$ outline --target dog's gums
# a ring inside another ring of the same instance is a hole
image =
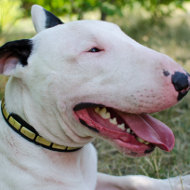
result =
[[[155,146],[156,146],[166,151],[170,151],[173,149],[175,140],[172,132],[166,125],[154,118],[146,114],[138,114],[140,115],[126,113],[119,111],[115,109],[99,105],[89,103],[87,104],[81,104],[75,107],[74,110],[75,114],[78,119],[80,123],[98,133],[103,137],[113,142],[123,151],[129,150],[134,153],[136,153],[136,156],[141,156],[148,153],[152,152]]]

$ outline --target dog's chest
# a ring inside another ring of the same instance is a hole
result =
[[[65,190],[63,189],[72,190],[76,189],[81,190],[91,190],[95,188],[97,171],[96,170],[96,153],[93,147],[89,144],[79,151],[71,153],[61,153],[45,150],[27,141],[21,137],[13,131],[0,119],[0,169],[0,189],[5,190],[28,190],[32,189],[47,190]]]

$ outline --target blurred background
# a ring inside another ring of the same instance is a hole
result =
[[[123,31],[140,43],[163,53],[167,54],[183,66],[190,72],[190,0],[103,0],[99,1],[93,0],[0,0],[0,47],[7,41],[32,37],[35,33],[30,16],[30,9],[33,4],[37,4],[41,5],[61,18],[65,22],[80,19],[99,19],[113,22],[119,25]],[[163,112],[154,114],[154,116],[161,120],[165,123],[170,126],[174,133],[176,138],[176,144],[174,150],[169,153],[157,150],[149,156],[144,158],[128,158],[105,142],[96,139],[94,143],[98,150],[99,158],[98,167],[100,171],[116,175],[141,174],[158,178],[163,178],[180,175],[190,174],[190,94],[176,106]],[[0,78],[0,98],[3,96],[4,88],[7,78],[2,76]]]

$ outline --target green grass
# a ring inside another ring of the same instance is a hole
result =
[[[99,171],[115,175],[140,174],[158,178],[165,178],[171,176],[190,174],[190,99],[190,94],[177,105],[163,112],[154,114],[154,116],[170,126],[174,133],[176,138],[176,144],[172,152],[168,153],[157,149],[150,156],[142,158],[131,158],[127,157],[108,144],[108,143],[98,139],[94,141],[95,146],[97,147],[99,160],[98,167]],[[167,54],[184,66],[190,72],[190,53],[189,55],[190,47],[190,19],[188,14],[176,13],[170,18],[158,20],[155,22],[147,19],[146,14],[141,14],[139,10],[138,12],[126,13],[123,18],[110,18],[110,20],[120,25],[125,32],[139,42],[151,48]],[[0,43],[2,44],[7,41],[16,39],[32,37],[34,31],[30,20],[24,20],[18,22],[17,25],[10,30],[3,33],[0,38]],[[1,78],[0,91],[0,97],[3,93],[6,78]]]

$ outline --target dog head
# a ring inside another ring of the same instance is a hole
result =
[[[10,42],[0,48],[0,72],[6,75],[11,75],[5,91],[7,108],[11,111],[19,114],[37,130],[39,134],[56,143],[71,146],[82,146],[91,141],[95,137],[99,136],[111,142],[127,154],[135,156],[142,156],[152,151],[156,145],[164,150],[169,151],[174,147],[174,138],[173,134],[169,128],[161,122],[148,115],[148,113],[158,112],[174,105],[189,91],[189,75],[184,71],[182,67],[169,57],[139,44],[128,36],[116,25],[108,22],[98,21],[76,21],[64,24],[56,17],[51,13],[39,6],[35,5],[32,9],[32,16],[34,25],[38,34],[32,38]]]

